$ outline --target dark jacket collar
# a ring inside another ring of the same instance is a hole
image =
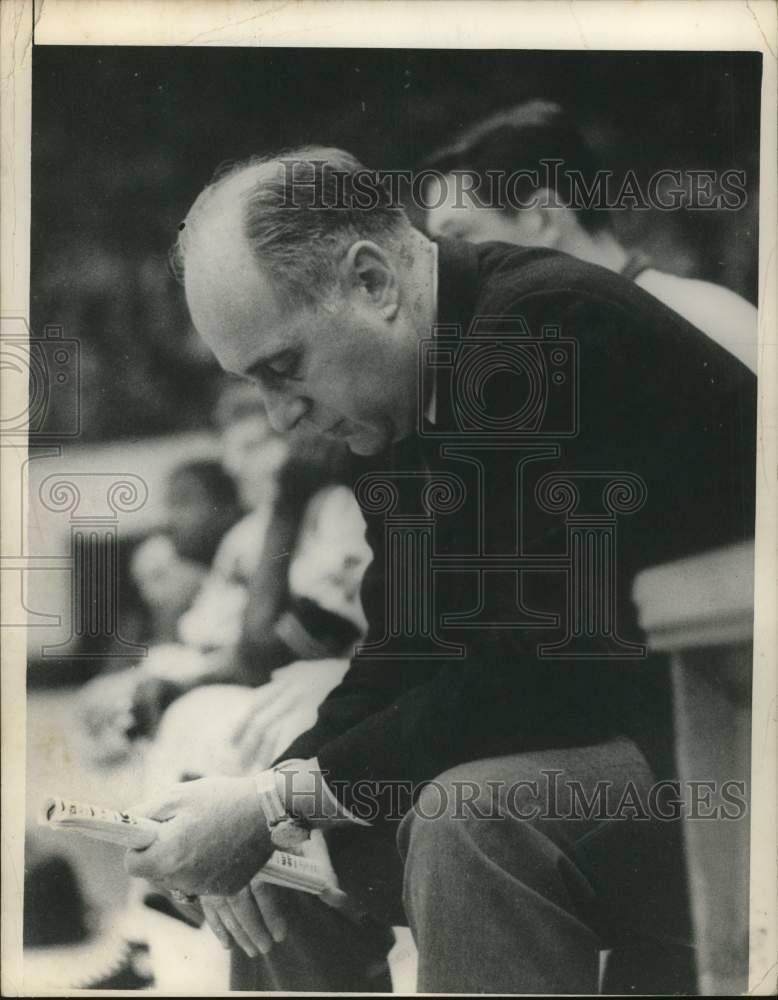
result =
[[[438,264],[438,299],[436,325],[460,325],[465,335],[474,313],[478,295],[479,282],[478,253],[475,245],[459,240],[450,240],[442,239],[437,241],[439,249]]]
[[[459,326],[465,336],[475,311],[479,288],[479,256],[477,247],[464,241],[440,239],[436,241],[438,248],[438,294],[436,326]],[[418,457],[423,441],[417,434],[412,434],[379,455],[365,458],[352,455],[350,461],[353,482],[364,473],[386,468],[388,463],[390,468],[410,468]],[[441,425],[447,416],[446,402],[441,396],[439,400]],[[434,331],[430,330],[425,334],[430,337]]]

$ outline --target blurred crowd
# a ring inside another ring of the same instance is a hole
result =
[[[183,463],[170,472],[166,497],[167,522],[134,549],[131,572],[146,605],[151,623],[149,655],[136,665],[98,675],[82,688],[82,712],[96,761],[115,761],[128,753],[136,740],[159,741],[162,717],[177,760],[160,753],[166,777],[174,781],[219,769],[224,773],[239,773],[246,765],[264,766],[298,733],[312,723],[318,701],[343,676],[350,650],[367,628],[359,597],[362,574],[370,559],[362,516],[345,478],[346,455],[339,444],[300,440],[288,445],[271,428],[259,392],[250,383],[228,383],[218,402],[214,418],[221,445],[221,463],[204,461]],[[201,726],[215,722],[221,730],[209,746]],[[198,732],[197,744],[180,740],[192,725]]]
[[[269,765],[293,738],[314,723],[318,704],[346,672],[350,653],[367,626],[359,595],[362,577],[372,555],[365,539],[365,523],[347,481],[347,453],[343,444],[302,438],[289,443],[272,430],[259,390],[246,381],[225,381],[212,417],[220,445],[220,460],[183,461],[169,472],[162,523],[132,547],[129,571],[144,605],[148,656],[130,666],[115,667],[112,660],[79,690],[77,720],[90,766],[103,774],[107,797],[128,758],[141,768],[143,793],[150,795],[174,782],[210,775],[236,775]],[[26,945],[66,944],[76,929],[71,916],[79,893],[77,876],[65,858],[38,848],[30,832]],[[141,924],[143,938],[160,926],[163,940],[170,934],[170,921],[150,920],[148,906],[180,919],[168,901],[141,891],[130,896],[129,907],[148,905]],[[117,985],[135,985],[136,974],[126,972]]]

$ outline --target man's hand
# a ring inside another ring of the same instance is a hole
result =
[[[252,778],[205,778],[175,785],[164,795],[135,808],[135,814],[161,821],[157,840],[145,850],[129,850],[125,856],[125,867],[130,875],[146,878],[168,890],[174,889],[192,895],[232,895],[245,886],[268,859],[272,851],[269,833]]]
[[[231,948],[235,943],[250,957],[269,952],[274,942],[279,943],[285,939],[287,927],[283,914],[283,897],[292,890],[282,890],[263,881],[256,875],[249,884],[232,896],[203,895],[199,901],[207,922],[216,936],[225,948]],[[305,857],[316,862],[329,872],[331,884],[319,898],[330,907],[355,913],[351,903],[339,887],[337,877],[332,865],[325,839],[320,830],[313,830],[304,850]]]
[[[276,887],[256,879],[232,896],[205,895],[200,898],[200,904],[208,924],[224,948],[229,949],[235,943],[250,957],[268,953],[274,942],[278,943],[284,940],[286,933],[286,923],[281,911],[280,891]]]

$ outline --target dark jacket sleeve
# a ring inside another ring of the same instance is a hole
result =
[[[414,796],[423,784],[448,769],[463,762],[542,748],[589,744],[613,733],[613,712],[607,711],[616,694],[615,677],[608,684],[603,669],[560,661],[538,660],[534,644],[521,645],[496,633],[464,661],[441,667],[433,678],[400,694],[381,709],[366,716],[318,749],[318,758],[324,774],[342,802],[351,809],[374,792],[380,808],[383,786],[398,785]]]

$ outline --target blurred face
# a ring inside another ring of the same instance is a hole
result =
[[[237,512],[234,505],[218,504],[202,481],[193,474],[181,473],[174,476],[168,487],[167,502],[169,524],[168,529],[178,555],[184,558],[206,563],[210,563],[216,546],[226,530],[235,521]]]
[[[132,567],[134,579],[146,603],[153,608],[186,607],[200,587],[205,571],[201,565],[179,557],[169,539],[158,536],[148,539],[136,552]]]
[[[457,191],[456,179],[449,175],[442,184],[438,179],[432,179],[425,188],[425,199],[427,206],[427,229],[431,236],[455,239],[462,239],[475,243],[497,241],[532,246],[548,246],[547,235],[536,223],[533,209],[514,211],[505,211],[494,208],[479,207],[472,197]]]
[[[177,553],[191,558],[196,556],[196,545],[212,513],[210,499],[204,485],[191,475],[177,475],[169,485],[166,498],[171,530]]]
[[[345,599],[354,600],[359,592],[364,571],[372,559],[372,551],[366,540],[364,518],[353,496],[346,492],[338,493],[336,504],[324,512],[325,516],[319,518],[315,527],[315,537],[319,544],[311,547],[310,561],[318,579],[325,585],[342,594]],[[328,511],[334,515],[327,518]]]
[[[206,226],[208,235],[189,250],[186,268],[186,296],[195,327],[226,370],[255,380],[261,389],[273,428],[282,433],[298,430],[327,435],[344,441],[354,453],[365,455],[381,452],[389,443],[410,433],[415,423],[417,336],[409,315],[396,302],[397,283],[388,288],[393,276],[371,266],[367,250],[363,269],[356,268],[330,302],[315,309],[285,304],[255,262],[234,218],[231,225],[226,212]]]
[[[337,486],[319,491],[309,503],[296,552],[289,571],[289,584],[292,592],[303,595],[329,611],[341,614],[362,626],[364,613],[358,599],[364,573],[374,554],[366,540],[366,523],[355,498],[349,490]]]
[[[222,456],[222,465],[236,482],[243,504],[252,509],[259,505],[268,495],[279,463],[285,453],[285,447],[274,432],[267,418],[261,413],[250,414],[226,427],[221,436]]]

